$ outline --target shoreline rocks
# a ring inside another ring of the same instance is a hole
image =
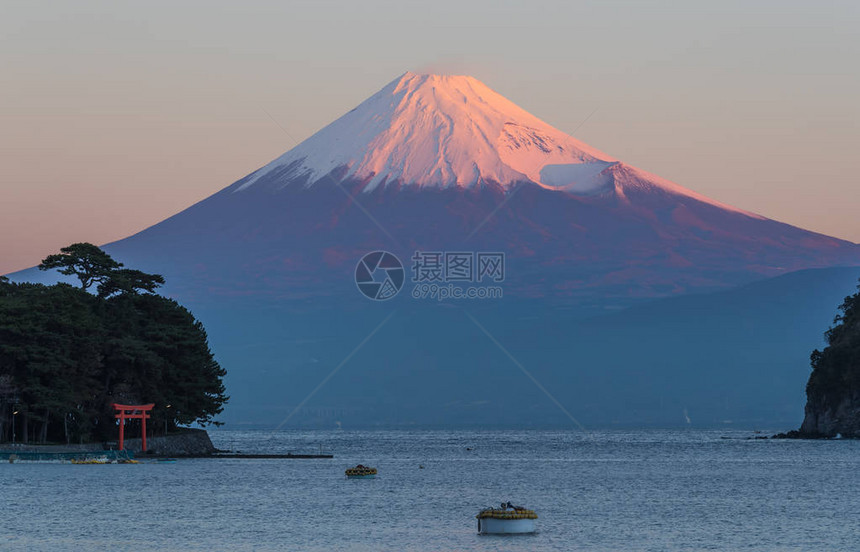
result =
[[[839,434],[844,438],[860,438],[860,392],[854,392],[842,397],[835,405],[829,404],[825,396],[816,401],[808,401],[805,410],[805,417],[799,432],[806,434],[820,434],[827,437],[834,437]]]

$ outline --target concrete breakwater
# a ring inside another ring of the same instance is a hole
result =
[[[141,438],[125,439],[124,444],[125,449],[134,451],[139,458],[147,455],[160,456],[207,456],[219,452],[212,443],[208,433],[202,429],[184,429],[181,433],[164,436],[147,437],[147,452],[143,454]]]
[[[219,451],[212,443],[207,432],[202,429],[183,429],[180,433],[163,436],[153,436],[147,438],[147,453],[142,453],[142,443],[140,438],[124,439],[124,449],[133,452],[138,456],[208,456]],[[73,454],[98,453],[110,450],[116,450],[118,446],[117,442],[91,443],[60,445],[4,444],[0,445],[0,452],[7,453],[22,453]]]
[[[243,453],[219,450],[213,444],[206,430],[185,428],[178,433],[165,436],[155,436],[147,437],[147,452],[142,452],[142,440],[138,438],[124,439],[124,449],[133,453],[136,458],[157,457],[260,459],[331,459],[333,454],[305,454]],[[117,449],[119,445],[115,442],[62,445],[0,445],[0,455],[5,453],[50,454],[73,454],[78,455],[95,454]]]

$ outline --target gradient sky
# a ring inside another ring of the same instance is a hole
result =
[[[267,115],[267,111],[299,142],[407,70],[471,74],[538,117],[613,156],[719,200],[792,224],[860,243],[860,71],[860,2],[841,2],[572,2],[434,1],[294,2],[5,2],[0,4],[0,273],[24,268],[73,241],[105,243],[141,230],[230,184],[296,145]]]

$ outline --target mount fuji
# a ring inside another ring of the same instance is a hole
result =
[[[407,258],[416,250],[504,251],[509,265],[506,295],[555,298],[562,303],[609,302],[623,305],[636,300],[697,291],[713,291],[800,269],[859,264],[860,248],[855,244],[796,228],[721,203],[619,161],[546,124],[471,77],[404,74],[352,110],[277,159],[202,202],[134,236],[108,247],[129,262],[163,272],[177,294],[265,296],[266,301],[353,292],[350,275],[362,253],[381,248]]]
[[[578,402],[595,424],[624,419],[656,424],[681,419],[680,412],[700,404],[710,420],[752,418],[766,414],[723,410],[724,396],[714,397],[716,387],[680,389],[669,377],[659,390],[661,405],[673,405],[671,416],[645,398],[623,399],[618,389],[632,392],[637,382],[619,383],[630,362],[654,367],[656,378],[668,351],[656,348],[651,359],[636,357],[636,331],[625,331],[630,356],[608,361],[577,338],[595,333],[580,326],[586,318],[666,297],[682,298],[691,293],[727,293],[740,286],[798,271],[860,265],[860,246],[769,219],[714,200],[618,160],[539,120],[472,77],[406,73],[282,156],[199,203],[129,238],[107,245],[106,250],[128,266],[165,275],[168,293],[191,307],[205,321],[217,353],[230,374],[228,384],[233,401],[226,415],[239,422],[269,422],[302,407],[292,422],[327,426],[336,420],[361,419],[363,425],[382,423],[443,424],[456,420],[502,420],[500,404],[524,403],[535,424],[566,422],[540,392],[524,391],[522,377],[462,312],[495,322],[487,331],[518,346],[509,353],[535,362],[534,371],[558,390],[558,400],[573,412]],[[504,252],[506,260],[503,301],[435,304],[413,300],[406,292],[384,302],[372,302],[356,290],[355,271],[359,258],[371,251],[388,251],[400,258],[409,273],[409,260],[416,251]],[[740,369],[756,365],[756,382],[768,386],[782,368],[762,358],[781,347],[775,343],[759,357],[738,359]],[[307,403],[303,399],[346,356],[356,371],[334,378]],[[395,309],[399,314],[354,356],[349,352]],[[782,406],[795,399],[788,387],[772,400]],[[805,356],[795,365],[791,385],[805,367]],[[24,271],[15,278],[39,280],[37,272]],[[670,350],[679,336],[664,336]],[[851,289],[823,294],[842,297]]]

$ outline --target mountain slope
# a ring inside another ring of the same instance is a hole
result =
[[[364,183],[347,179],[338,185],[322,182],[309,188],[289,185],[276,192],[261,186],[234,194],[230,188],[135,236],[106,247],[128,264],[165,274],[173,292],[182,295],[245,295],[275,298],[326,296],[355,293],[351,275],[360,256],[367,252],[384,248],[406,261],[417,251],[504,251],[508,267],[505,285],[506,296],[554,297],[563,302],[635,301],[644,298],[719,289],[801,269],[857,264],[860,254],[856,245],[773,221],[749,216],[690,199],[679,202],[673,194],[647,187],[648,183],[636,180],[636,172],[618,168],[609,176],[626,187],[625,197],[582,197],[525,183],[511,196],[499,188],[380,188],[364,195],[358,191]]]
[[[362,191],[371,192],[379,186],[464,187],[495,183],[507,189],[526,181],[574,194],[616,193],[623,197],[626,188],[647,189],[689,198],[733,211],[741,211],[624,164],[560,131],[530,114],[471,76],[419,75],[407,72],[355,108],[277,159],[236,184],[235,193],[266,184],[276,190],[299,181],[309,186],[319,182],[338,182],[349,179],[363,181]],[[636,176],[618,181],[611,176],[620,172]]]
[[[856,287],[860,267],[800,271],[721,292],[662,299],[606,315],[590,316],[579,309],[561,309],[555,302],[540,299],[466,302],[453,304],[345,302],[281,303],[240,307],[210,303],[196,311],[206,323],[221,363],[235,368],[227,376],[232,401],[226,415],[229,422],[277,425],[388,316],[392,316],[290,421],[291,426],[334,427],[337,420],[345,427],[390,426],[537,426],[576,427],[470,319],[474,318],[586,427],[686,426],[685,411],[695,427],[737,427],[782,430],[798,426],[803,414],[804,386],[809,374],[809,353],[822,345],[821,329],[832,320],[835,305]]]

